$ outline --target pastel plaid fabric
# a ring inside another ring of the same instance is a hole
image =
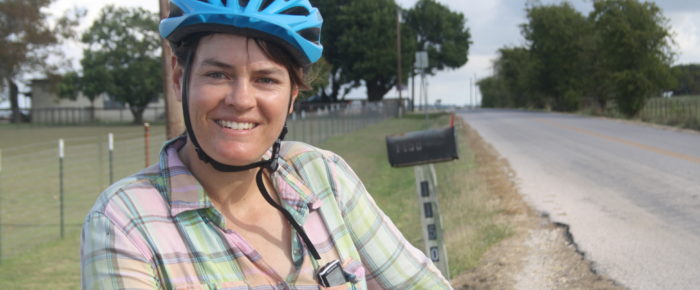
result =
[[[187,141],[182,136],[166,143],[161,153],[159,163],[116,183],[103,192],[86,218],[83,228],[81,254],[82,286],[88,289],[320,289],[314,274],[321,266],[335,259],[339,259],[348,282],[337,289],[443,289],[451,287],[425,255],[408,243],[394,225],[377,206],[355,174],[343,160],[335,154],[298,142],[283,142],[281,166],[270,178],[283,206],[306,230],[322,258],[319,262],[310,257],[298,235],[292,230],[291,252],[295,270],[287,277],[280,277],[265,261],[275,257],[263,257],[237,233],[227,228],[222,214],[212,205],[203,188],[179,159],[177,152]]]

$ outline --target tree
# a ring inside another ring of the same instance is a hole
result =
[[[507,91],[503,105],[507,107],[516,107],[520,108],[527,107],[542,107],[543,103],[542,100],[537,98],[533,91],[533,85],[534,81],[533,74],[533,70],[535,66],[534,61],[528,49],[523,47],[506,48],[499,49],[499,57],[494,63],[494,71],[501,80],[505,90]]]
[[[678,65],[671,68],[672,73],[675,81],[675,84],[672,91],[674,95],[700,95],[700,64],[688,64],[684,65]]]
[[[0,88],[9,87],[9,96],[12,112],[11,121],[16,123],[29,120],[20,112],[18,100],[19,94],[18,83],[23,73],[28,72],[41,72],[53,79],[50,75],[58,70],[59,65],[50,65],[47,61],[51,55],[57,59],[61,59],[61,53],[56,49],[58,44],[63,40],[70,38],[73,34],[79,18],[83,16],[85,11],[73,10],[59,18],[55,25],[51,27],[48,22],[48,16],[44,11],[54,0],[5,0],[0,2],[0,49]]]
[[[351,2],[351,0],[311,0],[311,3],[321,11],[324,18],[324,23],[322,31],[321,40],[324,47],[323,56],[328,64],[329,71],[327,88],[317,91],[321,99],[333,102],[343,98],[349,93],[351,89],[358,87],[360,83],[350,80],[344,70],[346,67],[342,64],[346,61],[340,52],[340,48],[338,42],[339,37],[345,29],[339,22],[339,16],[341,13],[341,8]],[[319,77],[324,77],[320,74]]]
[[[672,81],[670,71],[670,64],[674,58],[671,49],[672,40],[668,22],[656,4],[647,2],[641,3],[636,0],[595,0],[594,8],[589,17],[594,24],[596,35],[596,49],[603,75],[601,79],[610,90],[608,98],[613,98],[621,112],[628,116],[634,116],[640,111],[649,97],[660,94],[664,88],[670,88]]]
[[[342,58],[337,65],[339,66],[346,79],[356,84],[364,83],[366,87],[369,101],[379,101],[396,83],[397,78],[396,57],[396,20],[398,7],[393,0],[355,0],[348,4],[340,7],[340,14],[338,18],[338,24],[345,29],[338,37],[336,46]],[[402,65],[407,68],[413,61],[415,50],[415,43],[412,31],[403,23],[401,27],[402,45]],[[402,78],[407,79],[409,70],[404,70]]]
[[[159,20],[158,15],[140,8],[120,8],[109,5],[102,9],[101,14],[88,30],[83,34],[82,41],[89,46],[85,51],[81,63],[83,70],[82,75],[73,86],[78,88],[91,100],[103,93],[113,96],[117,100],[127,104],[134,118],[134,123],[139,124],[143,122],[143,113],[146,107],[153,99],[162,95],[162,70],[160,62],[160,41],[157,29]]]
[[[508,99],[508,93],[506,89],[506,86],[501,78],[497,76],[491,76],[482,79],[477,82],[480,91],[482,96],[482,102],[481,106],[487,108],[492,108],[507,107]]]
[[[546,6],[534,5],[526,8],[528,22],[521,26],[523,36],[528,41],[530,53],[534,60],[533,74],[535,79],[535,91],[544,100],[545,106],[552,106],[555,110],[570,111],[577,110],[580,106],[583,98],[584,84],[582,80],[585,79],[584,72],[589,60],[584,59],[587,40],[591,33],[590,26],[586,18],[577,12],[569,3],[565,2],[559,5],[550,5]]]
[[[446,68],[456,69],[468,62],[468,53],[471,43],[471,37],[469,29],[465,25],[465,19],[462,13],[449,11],[449,8],[433,0],[419,0],[414,7],[408,10],[406,14],[406,21],[410,27],[414,30],[418,38],[417,49],[424,50],[428,52],[429,65],[425,72],[432,75],[437,70],[442,70]]]

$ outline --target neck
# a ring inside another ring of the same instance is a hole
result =
[[[188,141],[178,154],[183,163],[203,186],[208,196],[217,207],[222,208],[236,207],[237,208],[249,208],[249,205],[259,202],[262,198],[255,181],[255,176],[259,169],[258,167],[246,170],[233,172],[222,172],[217,170],[209,164],[200,160],[192,143]],[[265,178],[266,188],[270,189],[271,187],[267,178]]]

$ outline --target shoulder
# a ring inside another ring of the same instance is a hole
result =
[[[310,164],[323,163],[321,164],[344,162],[340,156],[333,152],[316,147],[303,142],[293,141],[286,141],[282,143],[280,155],[284,160],[285,162],[296,167],[302,167]]]
[[[345,161],[342,157],[332,151],[324,150],[302,142],[289,141],[283,143],[280,153],[284,161],[282,164],[286,172],[292,172],[303,180],[305,184],[315,191],[322,192],[329,188],[336,195],[347,195],[347,192],[355,192],[354,188],[360,187],[364,188],[359,178],[353,170]],[[353,187],[352,191],[345,190]]]
[[[150,213],[154,211],[165,211],[167,207],[158,185],[161,178],[161,174],[159,170],[159,165],[155,164],[137,173],[117,181],[101,193],[88,215],[87,219],[94,215],[104,216],[113,222],[123,225],[127,224],[131,220]]]
[[[337,176],[337,173],[349,173],[355,175],[342,157],[332,151],[321,149],[311,145],[302,142],[292,141],[287,141],[282,144],[280,155],[283,160],[283,166],[289,171],[297,173],[305,179],[330,179]]]

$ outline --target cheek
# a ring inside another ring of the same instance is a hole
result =
[[[259,101],[259,105],[266,115],[271,119],[286,119],[288,111],[288,105],[291,98],[287,95],[281,97],[278,96],[273,98],[266,98]]]
[[[193,86],[190,90],[189,103],[190,101],[190,110],[193,112],[197,111],[200,112],[205,112],[212,109],[217,106],[221,99],[220,95],[221,96],[226,94],[222,90],[215,87],[209,86]]]

